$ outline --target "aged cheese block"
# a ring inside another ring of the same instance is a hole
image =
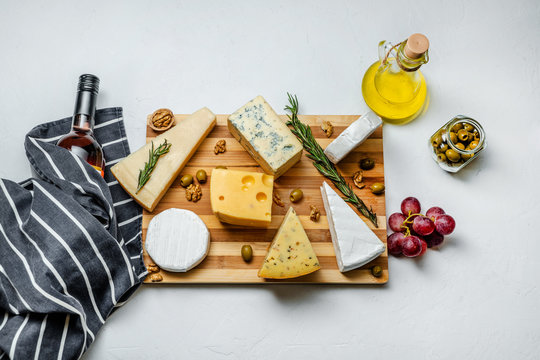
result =
[[[324,152],[329,159],[335,164],[336,164],[368,138],[382,123],[381,118],[373,112],[369,111],[354,122],[346,129],[332,142],[327,146]]]
[[[267,174],[272,174],[276,179],[280,176],[300,160],[302,152],[302,146],[294,135],[261,95],[256,97],[234,113],[228,117],[228,128],[231,133],[257,162]]]
[[[156,206],[180,172],[195,152],[204,139],[216,125],[216,116],[207,108],[202,108],[185,119],[178,122],[176,126],[155,138],[153,142],[155,147],[160,145],[166,140],[171,144],[170,151],[160,157],[154,170],[145,186],[137,193],[139,170],[143,168],[148,159],[152,144],[147,144],[112,167],[111,171],[120,184],[142,207],[151,212]]]
[[[340,196],[324,181],[321,190],[322,196],[326,212],[333,244],[339,269],[343,272],[349,271],[359,267],[371,261],[384,252],[385,246],[377,236]]]
[[[208,253],[210,245],[210,235],[206,226],[199,216],[193,212],[188,210],[171,208],[164,211],[153,217],[149,224],[145,242],[145,246],[148,253],[155,263],[164,270],[175,272],[185,272],[190,270],[196,266],[205,258]]]
[[[300,222],[293,208],[290,207],[269,249],[265,259],[258,273],[259,277],[274,279],[284,279],[297,277],[308,274],[320,269],[319,261],[313,249],[305,231]]]
[[[223,222],[236,225],[260,227],[265,227],[269,225],[271,221],[271,213],[273,189],[273,176],[262,173],[221,169],[213,169],[210,180],[210,193],[212,209],[215,215]]]

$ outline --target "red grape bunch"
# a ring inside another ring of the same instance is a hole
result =
[[[388,252],[393,255],[398,256],[402,254],[407,257],[415,257],[423,255],[426,252],[427,248],[436,247],[442,244],[445,235],[451,234],[455,228],[455,220],[440,207],[432,207],[428,209],[425,215],[421,214],[421,208],[419,200],[413,197],[406,197],[401,204],[401,213],[394,213],[388,218],[389,228],[395,232],[388,236],[387,240]]]

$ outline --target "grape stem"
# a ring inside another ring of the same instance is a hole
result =
[[[409,211],[408,213],[408,217],[403,221],[400,227],[401,228],[403,228],[405,232],[405,237],[407,237],[411,235],[410,229],[408,224],[412,224],[413,222],[413,220],[408,220],[412,218],[412,217],[421,216],[426,216],[420,213],[414,213],[413,215],[412,211]]]

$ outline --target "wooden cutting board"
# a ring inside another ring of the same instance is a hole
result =
[[[152,284],[183,283],[240,283],[249,284],[282,283],[329,283],[352,284],[382,284],[388,282],[388,255],[387,251],[373,261],[358,269],[342,274],[338,269],[320,189],[324,178],[314,167],[311,160],[307,158],[304,151],[300,162],[275,181],[274,189],[285,203],[285,207],[272,206],[272,224],[266,229],[240,227],[221,223],[212,213],[209,193],[210,185],[210,175],[213,168],[220,165],[233,169],[263,172],[261,168],[232,136],[227,129],[227,115],[217,115],[217,126],[204,141],[181,173],[195,175],[199,169],[204,169],[208,175],[208,181],[202,185],[202,199],[195,203],[186,200],[185,193],[179,182],[181,175],[176,180],[153,212],[143,211],[143,245],[149,223],[153,216],[169,208],[181,208],[191,210],[198,214],[206,224],[211,234],[211,244],[209,254],[197,267],[186,273],[176,273],[160,270],[163,280]],[[304,197],[300,202],[292,205],[296,211],[319,259],[321,269],[311,274],[297,278],[285,280],[266,280],[258,277],[257,272],[263,261],[269,246],[290,205],[289,196],[290,191],[298,187],[304,191]],[[380,127],[358,148],[339,163],[338,167],[344,177],[352,183],[351,177],[353,173],[359,170],[359,160],[365,157],[373,158],[376,163],[375,168],[364,172],[365,189],[358,189],[352,185],[358,196],[377,213],[379,228],[375,229],[367,219],[359,215],[386,245],[385,195],[373,195],[368,187],[375,182],[384,182],[384,174],[382,128]],[[358,115],[301,115],[299,120],[310,125],[315,137],[324,149],[333,140],[351,123],[359,117]],[[243,244],[250,244],[253,249],[253,260],[246,264],[241,257],[240,250]],[[319,126],[324,119],[334,124],[334,134],[328,139]],[[319,222],[313,222],[309,219],[310,205],[314,205],[322,212]],[[227,151],[218,155],[214,155],[214,146],[219,139],[225,139]],[[371,274],[371,268],[376,265],[382,266],[383,274],[379,279]],[[147,126],[147,143],[158,134]],[[144,261],[146,265],[154,262],[144,249]],[[187,115],[175,115],[176,121],[182,121]],[[288,118],[284,115],[280,117],[286,122]],[[145,283],[152,283],[148,276]],[[335,190],[331,182],[326,180]]]

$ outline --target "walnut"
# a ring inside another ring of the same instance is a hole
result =
[[[197,202],[201,198],[202,194],[202,192],[201,188],[199,184],[190,184],[186,189],[186,199],[189,201]]]
[[[172,126],[174,122],[174,116],[171,110],[163,108],[157,110],[152,114],[150,123],[153,129],[160,131],[166,130]]]
[[[323,121],[321,125],[322,130],[323,130],[328,138],[332,136],[334,129],[333,125],[328,121]]]
[[[160,269],[156,264],[152,263],[147,266],[147,269],[150,274],[151,273],[156,273],[160,271]]]
[[[310,205],[311,211],[310,216],[310,220],[314,222],[318,222],[320,218],[320,212],[316,206],[312,205]]]
[[[214,152],[216,155],[220,153],[224,153],[226,150],[226,142],[224,139],[220,139],[222,140],[217,141],[216,146],[215,144]]]
[[[360,171],[355,172],[352,177],[354,185],[360,189],[364,188],[365,186],[366,185],[362,182],[363,178],[363,173],[360,169]]]
[[[150,275],[150,278],[151,282],[159,282],[163,280],[162,274],[161,276],[159,273],[154,273]]]
[[[277,205],[281,207],[284,207],[284,204],[279,195],[275,190],[273,193],[273,202]]]

